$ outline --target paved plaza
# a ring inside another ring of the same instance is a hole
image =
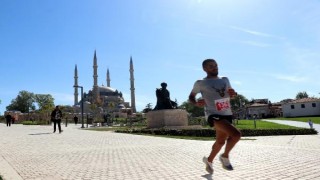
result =
[[[13,125],[7,128],[5,124],[0,124],[0,173],[4,179],[9,180],[58,180],[62,179],[75,180],[85,179],[132,180],[144,179],[149,180],[170,180],[174,179],[183,180],[213,179],[218,180],[230,179],[235,180],[263,180],[320,179],[320,135],[290,136],[244,137],[231,153],[231,160],[235,170],[230,172],[223,169],[219,161],[214,161],[214,175],[208,175],[201,158],[209,153],[213,141],[206,141],[186,140],[106,132],[90,131],[81,129],[79,125],[70,124],[67,128],[63,126],[63,134],[52,133],[53,128],[49,126],[35,126]]]

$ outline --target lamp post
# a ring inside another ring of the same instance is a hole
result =
[[[82,124],[81,128],[84,128],[84,114],[83,116],[84,111],[83,96],[83,86],[79,86],[75,85],[77,86],[72,86],[76,88],[81,88],[81,118]]]

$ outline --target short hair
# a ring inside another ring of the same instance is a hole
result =
[[[217,62],[213,59],[205,59],[202,64],[203,69],[209,62]]]

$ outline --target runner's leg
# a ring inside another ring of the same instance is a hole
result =
[[[227,138],[228,137],[227,134],[222,131],[220,131],[220,129],[215,126],[215,130],[216,128],[216,140],[212,147],[211,153],[210,154],[208,158],[208,161],[210,162],[214,161],[213,160],[216,156],[222,147],[224,145]],[[216,126],[216,123],[219,121],[215,121],[215,124]]]
[[[227,138],[228,137],[224,153],[222,155],[223,157],[228,158],[229,156],[230,151],[232,150],[236,143],[240,140],[241,136],[241,132],[231,124],[224,120],[219,120],[221,121],[215,121],[215,128],[220,131],[221,131],[226,134],[227,134]]]

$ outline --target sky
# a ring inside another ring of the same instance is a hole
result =
[[[74,69],[76,64],[78,69],[78,83],[87,92],[93,88],[93,57],[96,50],[98,65],[98,85],[106,85],[106,71],[110,70],[111,87],[123,93],[124,100],[131,103],[129,63],[132,56],[134,68],[136,109],[141,112],[149,102],[154,107],[156,103],[155,91],[163,81],[167,83],[171,98],[180,104],[187,100],[195,81],[206,76],[201,66],[203,59],[214,58],[219,64],[219,76],[228,77],[234,89],[249,100],[267,98],[273,103],[289,98],[294,99],[298,92],[306,91],[309,96],[320,97],[320,26],[320,0],[301,1],[297,0],[138,0],[45,0],[0,0],[0,75],[1,79],[0,92],[0,114],[3,114],[9,104],[23,90],[38,94],[51,94],[55,100],[55,105],[74,105]]]

